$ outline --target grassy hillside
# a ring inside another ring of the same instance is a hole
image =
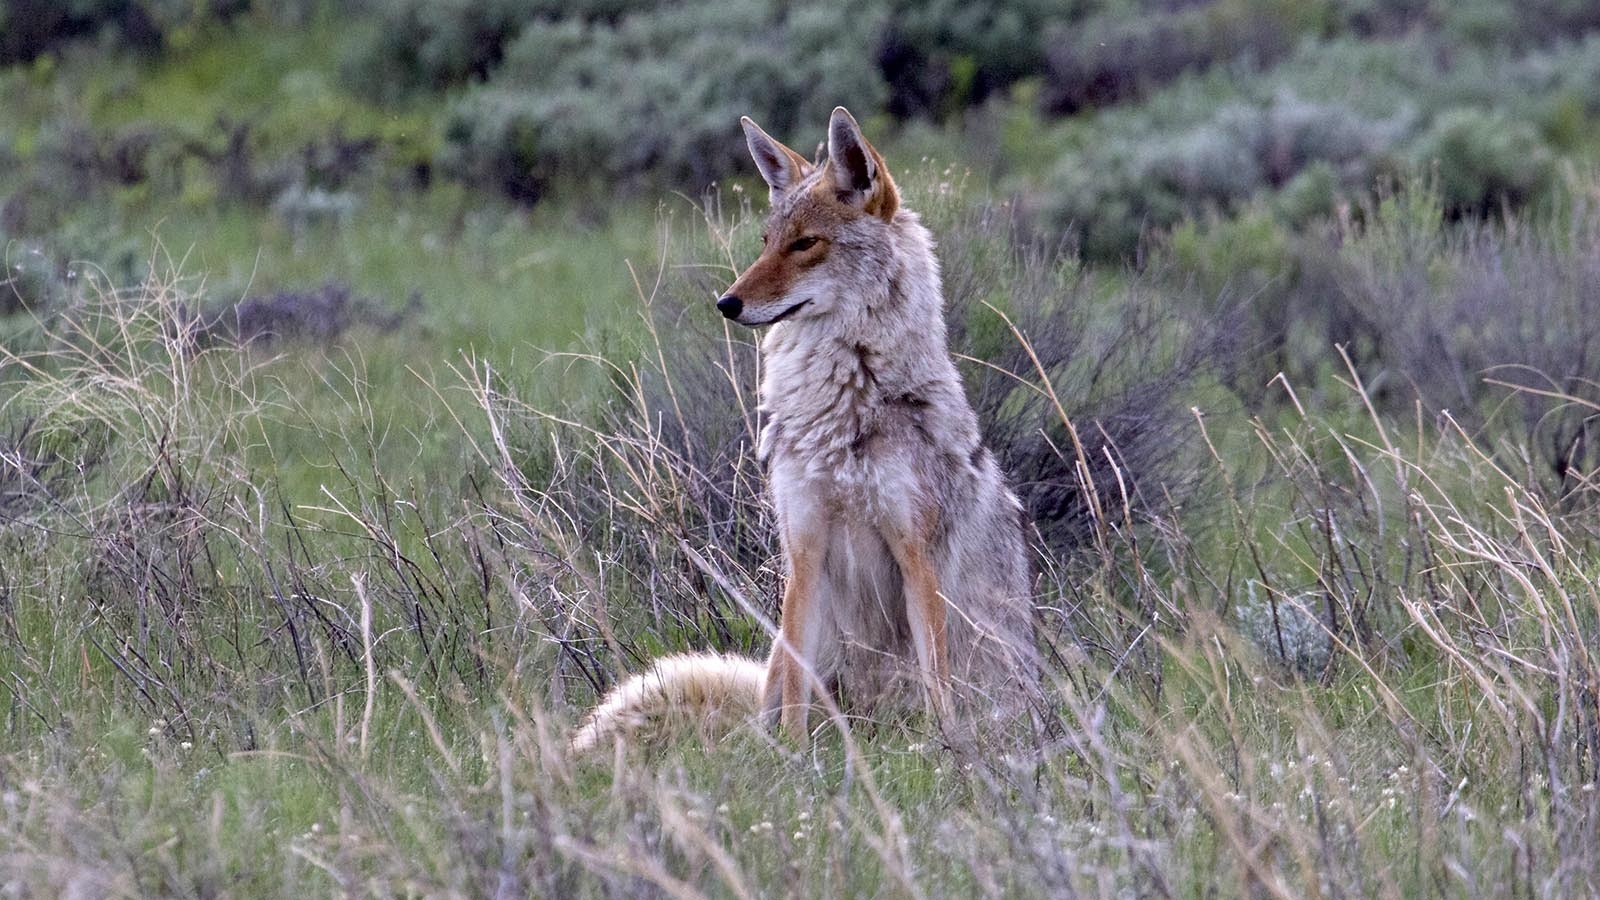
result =
[[[1599,891],[1600,851],[1600,232],[1594,18],[1586,3],[880,2],[847,14],[764,3],[166,3],[75,3],[55,17],[0,15],[0,247],[0,888],[12,896],[532,896],[1581,895]],[[717,743],[666,733],[631,755],[570,759],[565,731],[599,692],[659,654],[692,647],[763,654],[783,573],[753,449],[756,350],[706,304],[755,253],[765,193],[748,180],[736,120],[747,110],[806,150],[839,101],[858,111],[940,243],[952,341],[987,436],[1035,520],[1036,604],[1053,706],[1027,734],[973,738],[920,718],[829,723],[803,748],[749,728]]]

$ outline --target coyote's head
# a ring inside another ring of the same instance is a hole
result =
[[[816,165],[770,136],[746,116],[741,120],[754,162],[770,188],[771,213],[762,235],[763,251],[716,303],[723,315],[751,328],[771,324],[786,318],[814,318],[837,312],[840,304],[858,302],[876,276],[872,261],[886,262],[891,252],[889,227],[899,207],[899,195],[880,154],[865,140],[855,119],[841,106],[830,117],[826,161]]]

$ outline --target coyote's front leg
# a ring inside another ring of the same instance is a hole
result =
[[[769,658],[762,708],[763,719],[770,723],[776,715],[781,715],[782,728],[794,739],[801,740],[808,736],[807,713],[821,635],[821,618],[826,614],[817,590],[824,547],[821,536],[808,528],[785,538],[784,544],[789,563],[789,576],[782,602],[780,629]]]
[[[890,549],[901,571],[904,584],[907,617],[918,662],[933,710],[942,718],[949,712],[950,677],[947,638],[946,609],[947,599],[941,591],[931,542],[932,528],[919,528],[910,533],[886,535]]]

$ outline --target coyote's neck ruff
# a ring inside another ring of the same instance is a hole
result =
[[[766,420],[759,453],[777,466],[803,462],[808,477],[858,489],[864,499],[904,485],[874,485],[871,480],[891,475],[874,449],[893,440],[895,431],[914,430],[933,446],[966,454],[980,452],[976,422],[946,348],[937,268],[930,237],[913,213],[901,211],[879,247],[861,248],[860,279],[849,283],[812,285],[818,291],[850,292],[848,300],[774,326],[763,342],[765,372],[760,394]],[[834,253],[846,250],[835,241]]]
[[[585,746],[645,715],[648,702],[619,700],[626,689],[666,707],[683,703],[687,673],[703,671],[707,680],[758,696],[763,714],[780,715],[787,731],[803,735],[811,690],[826,687],[856,709],[922,684],[934,709],[947,713],[953,696],[1013,712],[1036,678],[1023,512],[985,446],[946,345],[938,267],[931,238],[914,213],[904,209],[888,169],[847,112],[839,107],[830,121],[827,159],[815,166],[744,119],[751,154],[771,190],[772,211],[763,234],[763,252],[716,303],[725,316],[749,327],[773,326],[763,343],[761,458],[765,461],[787,570],[780,625],[764,674],[706,657],[675,658],[671,666],[628,683],[600,708],[624,708],[619,725],[608,725],[598,710],[574,742]]]

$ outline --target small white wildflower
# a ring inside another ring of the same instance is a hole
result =
[[[1593,793],[1596,789],[1596,784],[1593,782],[1582,784],[1580,790],[1587,793]]]
[[[193,747],[193,743],[189,741],[184,741],[180,743],[180,748],[184,750],[191,750]]]
[[[310,827],[310,831],[314,834],[320,833],[322,830],[322,824],[319,822],[313,822]]]
[[[804,841],[806,838],[806,832],[803,830],[797,830],[792,834],[792,839],[797,842]]]
[[[725,802],[716,807],[716,813],[720,816],[727,816],[730,810],[729,804]]]
[[[810,818],[809,812],[805,811],[800,811],[796,817],[797,821],[802,822],[807,822]]]

